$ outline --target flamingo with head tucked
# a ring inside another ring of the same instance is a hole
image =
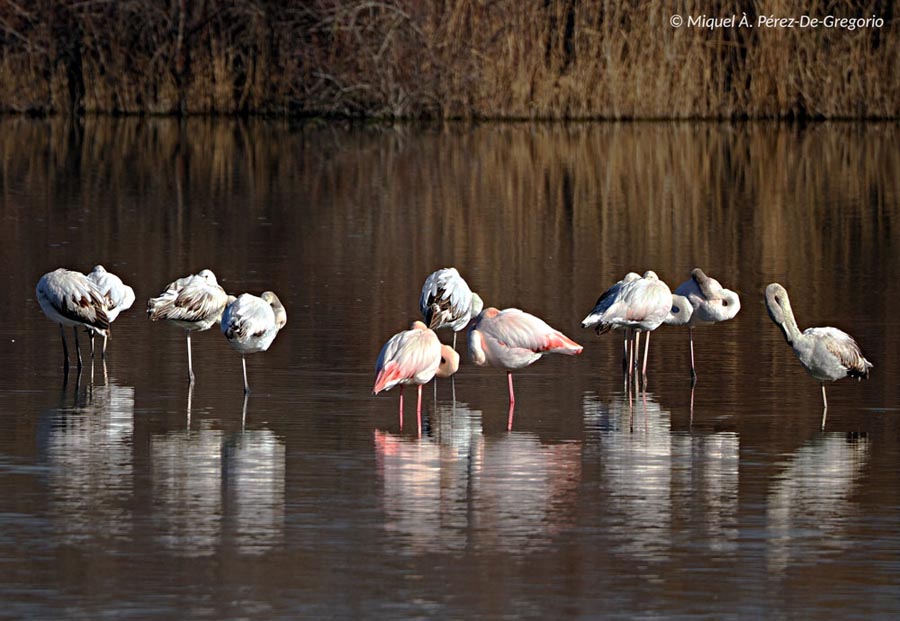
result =
[[[82,273],[61,268],[44,274],[36,285],[36,296],[41,309],[48,318],[60,325],[64,356],[64,366],[67,372],[69,365],[64,326],[72,326],[76,348],[78,369],[83,367],[77,332],[78,326],[82,326],[91,331],[105,336],[110,322],[107,313],[106,299],[102,294],[95,283]]]
[[[453,348],[456,349],[457,333],[466,328],[470,321],[480,313],[483,307],[483,301],[479,295],[471,291],[467,283],[454,267],[439,269],[427,277],[421,292],[419,305],[428,328],[435,330],[447,328],[453,329]]]
[[[274,340],[279,331],[286,325],[287,317],[285,308],[273,291],[265,291],[259,297],[246,293],[238,297],[228,296],[228,303],[222,315],[221,330],[233,348],[241,354],[245,395],[250,392],[246,367],[246,355],[266,351]]]
[[[468,340],[471,358],[477,366],[493,366],[507,370],[510,408],[515,404],[512,371],[529,366],[547,354],[554,353],[577,355],[583,351],[583,347],[539,318],[514,307],[502,310],[491,307],[482,311],[470,326]]]
[[[671,314],[673,303],[671,289],[652,271],[648,271],[641,277],[635,278],[636,274],[631,273],[601,296],[594,308],[582,322],[582,327],[594,327],[599,335],[614,329],[626,329],[634,333],[629,362],[629,376],[633,365],[631,359],[636,355],[635,350],[638,346],[640,332],[647,332],[642,373],[646,378],[647,356],[649,345],[649,333],[659,327]],[[607,294],[614,291],[614,295]]]
[[[802,332],[798,328],[786,290],[779,283],[773,283],[767,286],[765,294],[768,313],[773,322],[781,329],[786,341],[792,348],[799,361],[810,375],[821,383],[824,408],[827,412],[827,401],[824,381],[834,381],[845,377],[868,378],[869,370],[875,366],[865,358],[859,346],[851,336],[839,329],[831,327],[808,328]]]
[[[95,283],[106,300],[108,322],[111,324],[120,313],[131,308],[135,300],[135,294],[133,288],[127,285],[116,275],[107,271],[102,265],[96,265],[87,277]],[[102,357],[105,358],[109,331],[108,329],[103,335]],[[91,352],[92,358],[94,353],[94,331],[91,329]]]
[[[403,421],[403,385],[417,385],[417,418],[419,430],[421,431],[422,386],[435,377],[449,377],[457,371],[459,364],[459,354],[448,345],[442,345],[435,332],[420,321],[414,321],[410,329],[394,334],[383,346],[377,359],[375,369],[376,375],[373,387],[373,395],[389,390],[396,385],[400,386],[399,412],[401,429]]]
[[[169,283],[160,295],[149,300],[147,311],[151,321],[166,320],[186,331],[188,359],[189,383],[193,385],[195,377],[192,368],[191,341],[191,332],[207,330],[220,321],[227,302],[228,296],[222,287],[218,285],[215,275],[211,270],[205,269],[194,275],[190,275]]]
[[[691,279],[683,283],[675,290],[675,294],[687,298],[693,310],[686,324],[689,328],[690,340],[691,368],[691,377],[695,379],[696,375],[694,358],[693,331],[696,326],[710,325],[734,318],[740,310],[740,300],[737,293],[725,288],[715,279],[708,276],[699,268],[691,270]]]

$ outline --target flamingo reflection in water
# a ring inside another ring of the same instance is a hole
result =
[[[580,442],[546,443],[534,434],[523,432],[486,437],[482,432],[482,413],[458,401],[455,405],[442,401],[432,416],[434,435],[414,438],[379,430],[374,431],[376,470],[381,482],[387,529],[400,545],[415,553],[446,551],[462,553],[472,549],[502,551],[516,556],[552,546],[555,534],[575,522],[575,510],[581,478],[582,446]]]
[[[82,391],[76,390],[73,403],[68,402],[69,395],[63,390],[60,405],[44,412],[38,420],[38,451],[46,468],[47,512],[50,518],[49,527],[61,541],[77,547],[96,539],[127,541],[133,534],[134,520],[137,516],[134,509],[134,423],[135,391],[133,387],[118,384],[114,381]]]
[[[671,524],[689,524],[702,531],[701,541],[713,551],[733,550],[737,548],[738,467],[740,447],[739,436],[733,432],[680,434],[673,432],[671,412],[656,401],[653,395],[645,392],[640,405],[634,405],[625,394],[619,394],[610,399],[591,393],[584,394],[583,407],[586,451],[602,453],[603,478],[607,488],[604,499],[605,522],[618,549],[626,555],[642,562],[652,562],[670,558],[673,547]],[[698,510],[704,519],[696,520]]]
[[[798,563],[816,563],[818,555],[823,560],[831,559],[841,548],[849,548],[856,537],[847,533],[849,526],[856,523],[860,510],[854,498],[864,476],[869,459],[870,445],[867,436],[859,434],[823,433],[799,448],[779,466],[779,472],[772,477],[766,498],[766,524],[769,571],[774,575],[782,574]]]
[[[204,420],[195,428],[150,435],[150,455],[153,504],[151,518],[160,543],[179,556],[207,556],[215,553],[224,541],[234,541],[241,553],[258,554],[283,545],[285,486],[285,446],[275,433],[266,429],[252,429],[229,433],[212,427],[213,421]]]
[[[375,367],[376,376],[373,388],[373,395],[389,390],[396,385],[400,385],[399,416],[401,430],[403,423],[403,385],[417,385],[417,425],[420,436],[422,429],[421,411],[422,399],[422,386],[436,377],[450,377],[457,371],[459,364],[459,356],[452,347],[441,344],[436,334],[421,321],[415,321],[409,330],[400,332],[392,336],[381,349]]]
[[[513,386],[512,371],[524,368],[534,363],[550,352],[574,356],[583,352],[583,347],[539,318],[516,308],[509,308],[501,311],[491,307],[484,310],[473,322],[469,330],[468,338],[470,355],[474,363],[479,366],[492,366],[507,370],[509,397],[509,409],[508,428],[511,429],[515,402],[515,396]]]

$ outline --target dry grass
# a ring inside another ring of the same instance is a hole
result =
[[[784,0],[761,0],[748,6],[737,1],[664,3],[588,0],[537,3],[514,0],[450,0],[432,3],[413,0],[314,0],[285,3],[254,0],[77,2],[73,0],[0,0],[0,110],[49,112],[329,114],[384,117],[589,118],[895,118],[900,116],[900,48],[893,2],[814,2],[802,9]],[[882,29],[671,28],[670,15],[741,16],[743,9],[755,25],[757,15],[883,17]]]

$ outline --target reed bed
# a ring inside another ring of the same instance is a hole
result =
[[[439,3],[410,0],[309,0],[284,3],[264,0],[83,2],[75,0],[0,0],[0,110],[41,113],[338,115],[368,117],[614,119],[647,118],[897,118],[900,114],[900,39],[897,35],[895,2],[813,2],[804,7],[782,0],[655,3],[635,1],[571,0],[538,3],[515,0],[447,0]],[[874,15],[883,20],[881,28],[707,28],[669,25],[671,16],[743,17],[755,25],[760,15],[867,18]]]

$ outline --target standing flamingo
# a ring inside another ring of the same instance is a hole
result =
[[[36,296],[41,309],[48,318],[60,325],[64,356],[64,367],[68,372],[69,362],[64,327],[70,325],[73,329],[79,371],[83,366],[77,331],[79,325],[105,336],[110,322],[107,313],[106,300],[94,282],[80,272],[59,268],[57,270],[44,274],[36,285]]]
[[[737,293],[725,288],[715,279],[708,276],[699,268],[691,270],[691,279],[683,283],[675,290],[675,294],[687,298],[693,309],[688,322],[690,338],[691,370],[691,379],[696,379],[694,356],[693,335],[694,328],[698,326],[709,325],[734,318],[740,310],[740,300]]]
[[[640,274],[633,272],[629,272],[623,279],[611,286],[601,294],[596,303],[594,308],[582,322],[582,328],[596,328],[598,335],[609,330],[610,326],[602,330],[600,325],[605,314],[615,303],[619,301],[619,296],[623,285],[641,279]],[[623,326],[612,326],[612,329],[622,329],[624,333],[624,348],[622,365],[623,371],[627,370],[629,346],[631,335],[631,330]]]
[[[207,330],[221,319],[228,297],[223,288],[219,286],[213,272],[205,268],[197,274],[184,277],[168,284],[163,292],[158,297],[149,299],[147,311],[152,321],[166,320],[186,331],[189,375],[189,382],[192,386],[195,378],[192,368],[191,341],[191,332]]]
[[[428,327],[434,330],[449,328],[453,330],[453,348],[456,349],[457,333],[465,328],[473,318],[479,314],[484,306],[480,295],[472,292],[466,282],[454,267],[439,269],[427,277],[422,289],[419,305]]]
[[[832,327],[808,328],[801,333],[796,322],[786,290],[779,283],[773,283],[767,286],[765,293],[768,313],[773,322],[781,329],[786,341],[809,374],[821,383],[824,410],[827,411],[827,403],[825,381],[834,381],[845,377],[868,378],[869,370],[875,366],[865,358],[859,346],[851,336],[841,330]]]
[[[249,354],[266,351],[274,340],[277,334],[287,323],[286,309],[273,291],[265,291],[259,297],[246,293],[238,297],[228,296],[228,303],[222,315],[221,330],[233,348],[241,354],[242,361],[245,395],[250,392],[247,376],[245,356]]]
[[[471,358],[476,365],[483,366],[490,365],[507,370],[510,408],[510,416],[515,402],[512,371],[529,366],[548,353],[557,353],[569,355],[576,355],[582,353],[583,347],[535,316],[516,308],[500,310],[491,307],[483,310],[474,321],[469,330],[468,341]]]
[[[130,309],[135,300],[135,294],[131,286],[125,285],[118,276],[109,272],[101,265],[96,265],[87,277],[95,283],[106,300],[107,312],[107,317],[110,324],[114,321],[121,312]],[[110,329],[103,334],[102,358],[106,358],[107,343]],[[91,357],[94,353],[94,331],[91,331]]]
[[[631,273],[601,296],[594,308],[582,322],[583,327],[594,327],[600,335],[612,329],[626,329],[633,333],[628,366],[630,376],[632,367],[637,363],[635,350],[639,345],[639,335],[641,331],[647,332],[642,373],[646,378],[647,356],[649,348],[649,333],[657,328],[669,317],[673,307],[673,298],[670,288],[652,271],[648,271],[641,277],[635,278],[636,274]],[[614,290],[614,295],[606,295]]]
[[[403,420],[403,386],[411,384],[417,385],[417,418],[419,430],[421,431],[422,386],[435,377],[449,377],[457,371],[459,364],[459,355],[452,347],[441,344],[435,332],[420,321],[415,321],[409,330],[400,332],[392,336],[381,349],[375,366],[376,376],[373,388],[373,394],[389,390],[396,385],[400,384],[400,393],[399,408],[401,429]]]

